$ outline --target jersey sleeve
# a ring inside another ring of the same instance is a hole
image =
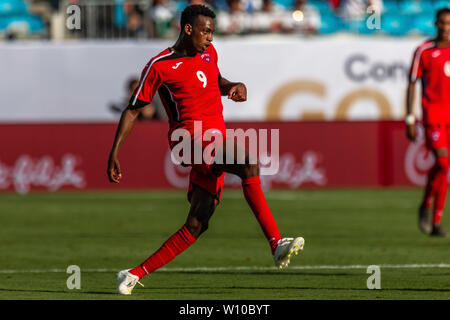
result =
[[[410,69],[409,74],[410,81],[414,82],[418,79],[422,77],[423,69],[423,58],[422,52],[423,52],[422,48],[419,47],[414,53]]]
[[[144,107],[146,105],[151,103],[158,89],[162,83],[162,80],[159,73],[151,61],[144,69],[141,74],[141,78],[138,86],[135,90],[133,94],[130,99],[128,107],[130,109],[136,109]]]

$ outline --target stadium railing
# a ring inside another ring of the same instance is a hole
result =
[[[150,1],[140,0],[127,1],[127,6],[124,0],[80,0],[75,3],[80,9],[81,15],[80,23],[81,21],[80,29],[73,29],[65,28],[64,38],[72,38],[87,39],[110,39],[147,38],[156,37],[153,33],[153,26],[149,15],[151,10]],[[68,0],[62,2],[61,10],[65,11],[72,3]]]

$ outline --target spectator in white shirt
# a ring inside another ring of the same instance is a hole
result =
[[[319,11],[315,8],[307,4],[307,0],[296,0],[294,5],[292,9],[286,14],[283,23],[285,28],[290,30],[291,32],[307,34],[317,34],[319,27],[320,29],[321,19]]]
[[[218,13],[217,20],[217,26],[219,34],[225,35],[238,34],[244,34],[250,32],[250,15],[245,11],[241,0],[228,0],[227,2],[229,7],[228,11],[222,11]]]
[[[383,8],[383,0],[342,0],[339,7],[339,11],[341,16],[346,19],[351,20],[362,20],[369,14],[375,12],[382,12]]]
[[[263,0],[262,10],[257,12],[253,13],[252,18],[252,32],[259,33],[276,33],[285,31],[284,28],[283,23],[285,11],[280,7],[274,4],[272,0]]]

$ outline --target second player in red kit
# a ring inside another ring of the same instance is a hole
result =
[[[422,119],[425,131],[426,145],[436,158],[435,164],[429,172],[423,200],[419,209],[419,228],[425,233],[437,236],[447,236],[441,226],[441,221],[448,190],[448,179],[450,144],[450,47],[449,43],[450,31],[450,9],[440,9],[436,15],[437,35],[435,39],[429,40],[421,44],[415,51],[410,70],[410,79],[407,96],[407,114],[406,118],[407,130],[407,137],[414,142],[416,135],[415,118],[412,110],[416,81],[420,78],[422,85]]]

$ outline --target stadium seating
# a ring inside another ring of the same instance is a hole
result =
[[[188,5],[190,3],[186,0],[180,0],[182,1],[177,1],[175,5],[175,9],[179,12],[180,12],[185,9]],[[226,10],[228,7],[228,6],[225,0],[221,0],[223,1],[215,1],[217,7],[220,3],[220,7],[218,7],[222,10]]]
[[[338,32],[344,29],[344,24],[342,20],[338,17],[336,15],[330,14],[326,14],[321,16],[321,23],[320,27],[318,31],[321,34],[331,34],[337,32]]]
[[[442,8],[450,8],[450,1],[440,0],[436,0],[434,1],[433,2],[433,8],[434,10],[438,10]]]
[[[331,8],[328,2],[319,0],[311,0],[313,1],[308,1],[308,5],[309,5],[319,10],[320,14],[332,14]],[[282,7],[286,9],[290,9],[294,8],[295,0],[273,0],[274,2],[275,3]],[[218,1],[225,1],[223,0],[218,0]],[[216,2],[217,4],[217,0],[214,2]]]
[[[410,32],[412,16],[395,13],[384,13],[381,18],[381,26],[382,24],[381,32],[393,36],[405,36]]]
[[[436,32],[434,24],[436,10],[446,7],[450,8],[450,0],[383,0],[383,11],[381,19],[381,29],[369,29],[364,21],[347,21],[339,15],[339,10],[334,9],[327,0],[309,0],[308,5],[316,8],[320,14],[321,24],[318,34],[329,34],[340,32],[369,35],[382,34],[392,36],[418,35],[431,36]],[[19,30],[21,34],[27,34],[34,35],[38,34],[45,35],[46,26],[40,17],[31,15],[26,0],[0,0],[0,35],[4,36],[14,30]],[[127,18],[123,9],[124,0],[113,0],[114,12],[114,27],[121,29],[126,28]],[[174,0],[173,7],[178,13],[174,16],[179,18],[179,14],[188,4],[188,0]],[[213,0],[215,13],[228,9],[227,0]],[[291,10],[296,0],[272,0],[278,5],[286,10]],[[169,24],[163,28],[171,28],[173,24]],[[248,7],[249,12],[253,11],[252,7]]]
[[[114,13],[114,23],[116,27],[120,28],[124,28],[126,25],[126,16],[123,7],[123,0],[115,0]]]
[[[25,34],[37,34],[45,32],[45,26],[41,18],[37,16],[27,15],[22,15],[20,16],[12,16],[0,19],[1,23],[0,24],[0,31],[5,32],[12,32],[18,30]]]
[[[329,13],[331,12],[331,8],[330,5],[327,1],[313,0],[312,1],[308,1],[308,4],[316,8],[321,12],[319,13]]]
[[[428,11],[420,14],[417,14],[414,16],[413,23],[412,31],[416,33],[428,36],[432,36],[435,35],[436,31],[435,24],[434,26],[435,20],[435,12],[433,11]]]
[[[380,30],[375,28],[371,29],[369,28],[366,20],[361,20],[353,22],[347,24],[350,25],[350,29],[356,33],[363,35],[369,35],[379,31]]]
[[[327,1],[311,0],[307,3],[320,11],[322,25],[319,29],[319,34],[329,34],[341,31],[352,33],[368,35],[379,33],[392,36],[405,36],[411,34],[416,34],[430,36],[435,33],[434,21],[435,17],[435,11],[444,7],[450,7],[450,1],[434,0],[426,0],[422,1],[412,0],[408,1],[390,0],[383,0],[384,9],[381,19],[382,29],[369,29],[366,24],[366,20],[356,21],[346,21],[340,18],[332,9]],[[295,0],[275,0],[275,2],[285,8],[290,8],[293,4]]]
[[[398,9],[398,4],[397,0],[385,0],[383,3],[384,11],[387,12],[396,12],[400,9]]]
[[[432,2],[430,1],[420,1],[414,0],[412,1],[399,1],[398,6],[399,4],[399,9],[400,13],[404,14],[408,14],[419,13],[425,11],[429,11],[433,9]]]
[[[295,0],[274,0],[274,3],[284,8],[285,9],[289,9],[293,7],[295,2]]]
[[[21,0],[3,0],[1,1],[0,2],[0,17],[2,17],[14,15],[23,15],[28,13],[27,11],[27,7],[25,2]]]
[[[226,10],[228,7],[227,2],[224,0],[216,0],[215,3],[218,9],[221,10]]]
[[[24,1],[20,0],[2,0],[0,3],[0,33],[10,33],[17,32],[21,34],[26,35],[43,34],[45,31],[45,25],[40,17],[29,14],[28,10],[27,5]]]

